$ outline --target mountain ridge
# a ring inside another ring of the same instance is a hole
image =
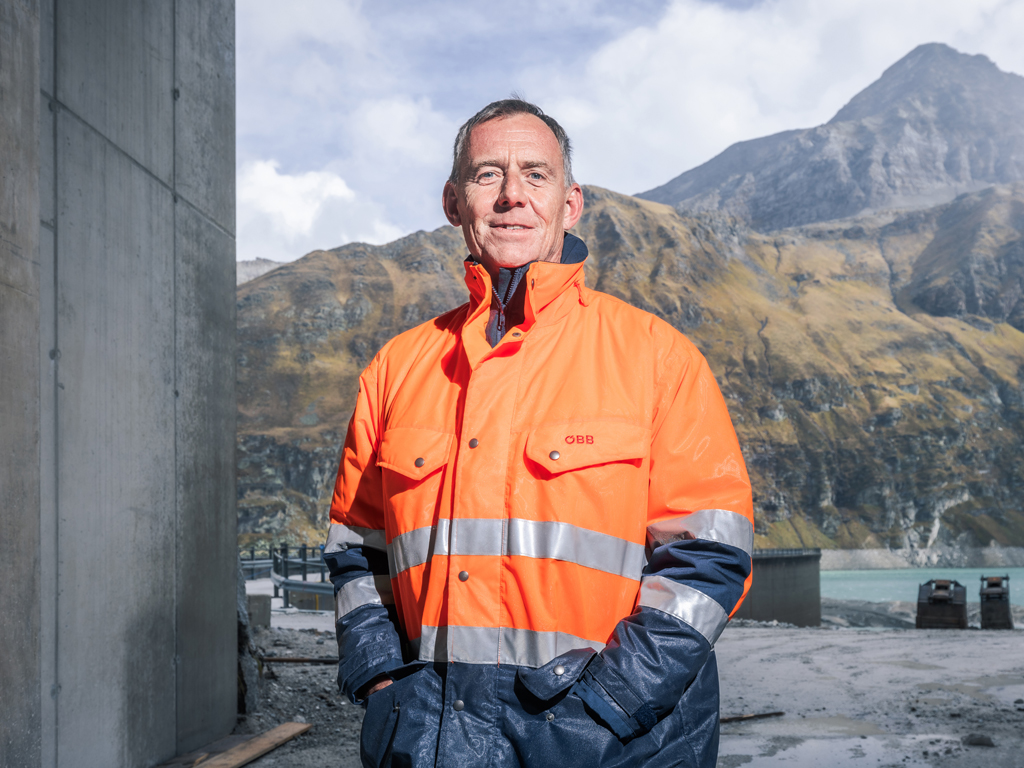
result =
[[[1003,72],[984,56],[962,54],[945,45],[936,43],[921,45],[886,70],[880,78],[851,99],[829,122],[813,128],[793,130],[734,144],[709,161],[637,197],[673,205],[683,212],[720,210],[743,219],[760,232],[859,215],[885,209],[927,207],[988,186],[1024,180],[1024,76]]]

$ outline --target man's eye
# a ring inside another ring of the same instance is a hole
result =
[[[538,172],[532,172],[529,174],[529,178],[533,180],[543,180],[543,174],[542,174]]]
[[[492,171],[486,171],[480,173],[478,177],[479,180],[488,180],[496,178],[496,173]]]

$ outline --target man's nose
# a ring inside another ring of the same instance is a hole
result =
[[[521,179],[515,174],[506,174],[504,177],[501,192],[499,196],[499,205],[510,208],[517,207],[524,207],[526,203],[525,187]]]

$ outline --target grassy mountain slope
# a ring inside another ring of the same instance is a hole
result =
[[[730,406],[755,486],[758,546],[926,546],[937,543],[1024,545],[1022,414],[1024,410],[1024,339],[1018,313],[1024,233],[1024,187],[992,188],[925,211],[881,215],[760,234],[718,212],[685,217],[671,207],[590,187],[585,190],[587,210],[575,231],[591,248],[587,284],[655,313],[688,335],[707,356]],[[448,226],[377,247],[357,244],[315,253],[238,287],[239,510],[242,539],[290,538],[313,541],[322,538],[340,443],[350,416],[358,373],[387,338],[465,301],[462,233]]]

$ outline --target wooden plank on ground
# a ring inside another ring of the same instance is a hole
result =
[[[774,717],[784,716],[786,714],[781,711],[776,711],[774,712],[751,714],[720,718],[720,723],[727,723]]]
[[[171,761],[161,764],[156,768],[194,768],[197,766],[209,756],[208,752],[199,751],[180,756]]]
[[[227,736],[206,745],[200,749],[192,752],[177,756],[171,760],[156,767],[157,768],[195,768],[208,758],[224,752],[256,737],[245,733]]]
[[[258,758],[311,728],[311,724],[306,723],[288,722],[270,730],[224,752],[208,759],[199,764],[199,768],[239,768]]]

